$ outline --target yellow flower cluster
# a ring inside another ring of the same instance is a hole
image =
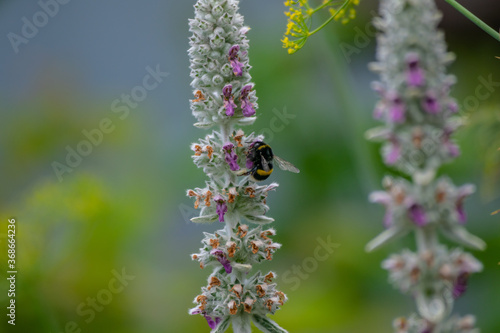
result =
[[[359,5],[359,0],[323,0],[317,7],[313,7],[309,4],[309,0],[286,0],[284,3],[287,8],[285,14],[287,17],[287,26],[284,37],[281,41],[283,42],[283,47],[287,49],[290,55],[301,49],[309,37],[320,30],[332,20],[340,21],[345,24],[355,17],[355,9],[352,7]],[[330,14],[329,18],[317,28],[311,31],[310,28],[312,15],[323,9],[328,10]]]

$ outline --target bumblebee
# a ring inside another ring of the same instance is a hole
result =
[[[273,163],[275,162],[280,169],[296,173],[301,172],[294,165],[273,154],[271,147],[267,144],[261,141],[255,141],[250,147],[246,154],[248,160],[252,162],[252,168],[240,175],[249,175],[255,181],[262,181],[268,178],[273,171]]]

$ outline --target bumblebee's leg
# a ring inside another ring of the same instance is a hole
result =
[[[254,173],[257,169],[258,168],[254,166],[253,168],[249,170],[245,168],[243,168],[239,170],[234,172],[236,175],[241,176],[246,176]]]

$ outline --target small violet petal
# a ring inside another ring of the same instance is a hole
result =
[[[204,315],[205,319],[206,319],[208,324],[211,329],[215,329],[220,321],[220,318],[218,317],[215,318],[215,320],[211,317],[205,314]]]
[[[242,74],[243,64],[239,61],[238,56],[238,54],[240,47],[239,45],[235,45],[230,48],[230,49],[228,53],[228,58],[233,69],[233,73],[237,76],[242,76]]]
[[[405,116],[406,108],[404,102],[397,95],[393,96],[392,96],[390,100],[390,104],[388,114],[389,118],[392,122],[399,123],[403,123],[405,120]]]
[[[430,92],[428,92],[424,98],[422,102],[422,106],[426,112],[430,113],[431,114],[437,114],[441,110],[441,106],[434,93]]]
[[[406,81],[409,86],[419,86],[423,85],[424,81],[424,73],[420,65],[420,59],[418,53],[410,53],[406,55],[406,60],[408,68],[406,75]]]
[[[234,102],[234,98],[232,95],[232,85],[230,84],[225,86],[224,85],[223,92],[224,100],[223,104],[226,111],[226,115],[228,116],[232,116],[234,115],[234,111],[237,107],[235,103]]]
[[[237,162],[238,158],[238,157],[234,150],[234,146],[232,143],[228,143],[223,146],[223,150],[225,154],[225,160],[229,165],[231,170],[234,171],[238,171],[240,168]]]
[[[232,267],[229,260],[227,258],[222,250],[218,249],[215,249],[210,252],[210,253],[215,256],[217,260],[221,263],[225,270],[227,274],[230,274],[232,271]]]
[[[216,202],[216,213],[218,214],[220,223],[221,222],[224,222],[224,216],[226,212],[227,214],[228,209],[225,201],[220,195],[216,195],[213,200]]]
[[[459,297],[465,293],[467,289],[467,285],[469,274],[465,272],[463,272],[458,276],[453,288],[453,296],[455,299]]]
[[[256,112],[254,108],[253,109],[253,104],[246,100],[242,100],[242,112],[245,117],[249,117],[254,115]]]
[[[253,86],[249,85],[245,85],[241,90],[240,95],[241,102],[242,112],[245,117],[249,117],[254,115],[256,112],[254,108],[252,103],[249,101],[248,96]]]
[[[425,212],[421,206],[417,204],[412,204],[408,210],[408,214],[411,220],[418,226],[423,226],[428,223],[427,222],[427,218]]]

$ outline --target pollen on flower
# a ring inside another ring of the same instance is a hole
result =
[[[218,239],[210,239],[209,241],[209,245],[212,246],[213,249],[217,249],[215,248],[219,247],[220,243]]]
[[[272,259],[272,255],[271,248],[266,248],[266,260],[271,261]]]
[[[204,196],[205,196],[205,206],[210,207],[211,203],[210,201],[212,196],[212,192],[209,190],[207,190]]]
[[[274,294],[279,298],[279,304],[282,305],[283,305],[285,300],[286,300],[286,297],[284,293],[280,291],[278,291]]]
[[[247,297],[243,303],[244,307],[244,311],[248,313],[251,313],[252,307],[256,300],[252,299],[249,297]]]
[[[200,156],[202,153],[202,147],[199,145],[195,145],[194,148],[195,156]]]
[[[221,281],[215,276],[212,276],[208,287],[206,288],[209,290],[210,290],[214,287],[220,286],[221,285]]]
[[[266,230],[262,232],[261,231],[260,237],[265,240],[269,240],[269,237],[267,236],[273,236],[275,235],[275,231],[272,229],[268,229],[270,230]]]
[[[245,189],[245,193],[249,195],[250,198],[254,198],[255,196],[255,192],[256,192],[254,188],[252,187],[248,187],[246,188]]]
[[[237,235],[239,235],[241,239],[242,238],[246,236],[248,231],[248,225],[243,225],[245,224],[238,226],[238,230]]]
[[[244,132],[240,129],[238,129],[238,130],[234,135],[233,137],[236,143],[237,143],[237,147],[243,147],[242,141],[243,135],[244,137]]]
[[[196,192],[192,190],[188,190],[188,196],[192,197],[195,196],[196,198],[194,205],[194,208],[196,209],[200,208],[199,207],[201,196],[196,193]]]
[[[212,147],[208,145],[207,144],[206,149],[208,158],[211,159],[213,154],[213,147]]]
[[[228,203],[234,203],[235,199],[238,194],[238,193],[235,187],[231,187],[228,192]]]
[[[268,298],[270,299],[267,299],[265,303],[267,308],[268,308],[269,311],[272,311],[272,307],[274,304],[274,300],[273,302],[272,298]]]
[[[273,278],[274,280],[275,276],[272,272],[270,272],[265,276],[264,281],[266,283],[271,283],[272,281]]]
[[[264,245],[262,241],[258,240],[256,241],[251,241],[251,243],[252,253],[256,254],[259,251],[260,247]]]
[[[235,315],[237,313],[238,309],[238,307],[235,301],[233,300],[228,303],[229,312],[231,315]]]
[[[231,241],[230,241],[226,243],[226,247],[228,252],[228,256],[230,257],[234,257],[234,256],[236,249],[239,249],[239,247],[237,247],[235,242]]]
[[[237,284],[233,286],[234,287],[229,290],[232,291],[239,299],[243,290],[243,288],[241,284]]]
[[[262,298],[263,297],[265,296],[267,288],[267,285],[257,285],[256,288],[256,292],[258,296]]]
[[[204,295],[198,295],[196,299],[196,302],[200,304],[199,309],[202,311],[204,311],[207,304],[207,297]]]

